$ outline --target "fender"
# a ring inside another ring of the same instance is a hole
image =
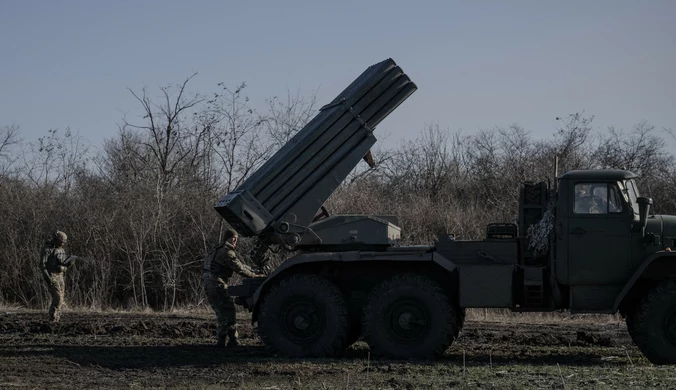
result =
[[[302,253],[290,258],[284,262],[270,274],[266,280],[260,285],[254,294],[252,300],[253,307],[252,324],[257,320],[261,294],[271,285],[279,279],[280,274],[284,273],[292,268],[309,263],[346,262],[371,261],[395,262],[433,262],[439,265],[448,271],[453,272],[457,267],[453,262],[436,252],[429,252],[430,247],[409,247],[404,250],[397,248],[390,251],[378,252],[369,251],[369,252],[354,251],[342,252],[308,252]]]
[[[647,268],[652,264],[660,260],[667,259],[674,262],[676,266],[676,252],[660,250],[654,253],[646,258],[637,269],[620,292],[613,306],[613,312],[617,312],[622,302],[635,284],[644,274]]]

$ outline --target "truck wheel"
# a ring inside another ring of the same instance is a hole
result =
[[[382,283],[373,290],[364,309],[362,326],[364,339],[369,345],[374,354],[397,358],[425,358],[442,355],[451,344],[458,331],[456,323],[458,316],[446,295],[437,283],[423,276],[412,274],[396,276]]]
[[[260,314],[258,321],[260,337],[265,344],[287,356],[296,357],[324,357],[333,355],[344,348],[348,331],[348,317],[346,304],[343,296],[336,286],[326,279],[315,275],[299,274],[282,280],[270,289],[261,303]]]
[[[628,323],[631,329],[630,333],[634,341],[647,359],[654,364],[671,364],[676,363],[676,280],[669,280],[660,284],[647,294],[640,303],[634,317],[628,316]]]

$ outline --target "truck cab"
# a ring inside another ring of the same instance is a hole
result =
[[[626,319],[628,330],[633,340],[650,361],[657,364],[676,364],[676,258],[671,250],[676,236],[676,216],[650,214],[651,199],[641,196],[633,173],[620,170],[569,171],[560,177],[559,185],[555,234],[556,252],[554,267],[557,284],[569,290],[568,308],[573,312],[621,313]]]
[[[613,313],[616,299],[636,270],[648,255],[661,250],[662,216],[646,217],[647,226],[643,228],[641,222],[638,187],[635,182],[636,176],[631,172],[619,170],[587,170],[564,173],[559,179],[555,232],[555,269],[556,281],[569,289],[569,307],[572,312],[590,312]]]

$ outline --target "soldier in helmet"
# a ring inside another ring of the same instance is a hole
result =
[[[203,278],[205,291],[209,302],[217,317],[217,342],[216,347],[225,347],[226,336],[229,336],[228,347],[234,347],[239,345],[236,321],[236,313],[233,299],[227,294],[227,283],[234,272],[248,278],[261,277],[265,276],[255,272],[248,266],[239,260],[235,251],[239,234],[234,230],[228,229],[224,236],[224,244],[216,246],[212,252],[205,259]]]
[[[64,292],[65,288],[64,281],[64,274],[69,267],[74,263],[69,261],[63,248],[67,241],[67,235],[61,231],[56,231],[51,238],[47,240],[41,250],[40,259],[40,269],[45,280],[52,299],[49,310],[49,319],[53,322],[58,322],[60,318],[61,310],[64,300]]]

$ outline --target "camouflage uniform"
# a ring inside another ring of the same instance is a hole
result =
[[[581,198],[575,202],[575,212],[579,214],[594,214],[605,213],[607,212],[607,208],[604,201],[600,198],[596,196],[586,196]]]
[[[238,258],[233,246],[229,243],[216,246],[212,253],[206,258],[203,276],[204,286],[208,301],[217,316],[217,331],[218,341],[217,346],[221,347],[225,345],[226,334],[230,339],[227,346],[233,346],[238,345],[237,337],[238,337],[235,308],[233,298],[228,295],[227,290],[227,284],[234,271],[235,272],[245,277],[251,278],[256,277],[256,273],[248,266],[242,263]],[[232,229],[226,232],[226,240],[237,235]]]
[[[52,298],[51,304],[49,310],[49,319],[53,322],[58,322],[60,319],[61,311],[64,301],[65,286],[64,281],[64,273],[69,268],[65,264],[67,257],[63,245],[67,241],[67,237],[64,232],[57,231],[51,240],[47,240],[41,250],[40,259],[40,267],[43,277],[47,284],[48,290]]]

